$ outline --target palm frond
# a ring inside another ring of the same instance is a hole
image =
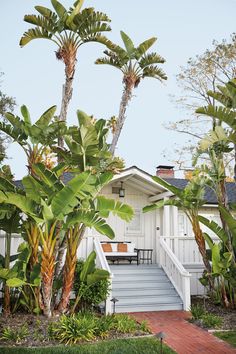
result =
[[[31,41],[35,39],[40,39],[38,38],[47,39],[52,39],[52,33],[49,33],[47,30],[37,27],[33,29],[30,29],[24,33],[21,39],[20,40],[20,46],[22,47],[29,43]]]
[[[24,21],[31,24],[35,25],[41,28],[42,29],[49,31],[47,32],[55,33],[57,29],[57,22],[53,20],[45,18],[44,16],[29,15],[25,15],[24,17]]]
[[[226,107],[230,108],[232,105],[232,101],[229,97],[225,95],[220,92],[215,92],[210,90],[210,91],[207,92],[208,95],[213,98]]]
[[[43,6],[35,6],[36,11],[46,18],[49,19],[54,19],[52,18],[56,19],[55,18],[57,19],[57,17],[55,13],[49,9]]]
[[[110,65],[115,67],[119,69],[121,69],[123,65],[117,60],[111,57],[106,57],[102,58],[98,58],[95,62],[95,64],[102,65]]]
[[[151,53],[146,55],[145,55],[141,58],[139,62],[139,66],[143,69],[148,66],[153,64],[157,64],[164,63],[165,61],[165,59],[156,53]]]
[[[206,115],[213,118],[213,117],[218,119],[222,122],[224,122],[229,125],[232,129],[236,129],[236,112],[228,108],[222,107],[215,107],[212,105],[208,105],[210,106],[202,107],[198,108],[195,112],[204,115]]]
[[[52,5],[54,8],[59,18],[64,22],[65,22],[68,16],[67,11],[65,8],[59,1],[55,0],[51,0]]]
[[[152,65],[145,67],[143,70],[143,78],[146,77],[151,77],[157,79],[161,81],[163,80],[167,80],[167,77],[163,70],[158,67],[154,65]]]
[[[136,49],[135,54],[135,58],[138,60],[144,55],[151,46],[155,43],[157,39],[156,37],[153,37],[151,38],[147,40],[146,40],[139,45]]]

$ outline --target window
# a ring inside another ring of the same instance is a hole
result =
[[[127,234],[142,234],[143,232],[143,217],[142,213],[140,209],[135,209],[134,217],[133,218],[130,223],[127,224],[126,231]]]

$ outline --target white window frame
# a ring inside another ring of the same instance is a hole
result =
[[[144,235],[144,219],[142,209],[135,208],[134,211],[134,216],[130,223],[127,223],[125,233],[127,235]],[[134,225],[135,221],[135,217],[136,218],[139,217],[139,227],[135,229],[135,227],[131,229],[132,225]]]

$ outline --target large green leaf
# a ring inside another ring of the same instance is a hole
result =
[[[180,198],[181,198],[183,193],[181,189],[174,186],[167,182],[161,178],[156,176],[153,176],[152,179],[160,185],[164,187],[166,189],[173,193],[175,195],[179,197]]]
[[[83,172],[69,181],[65,187],[61,190],[53,197],[51,205],[53,214],[58,218],[63,219],[65,215],[71,212],[79,203],[79,199],[84,199],[89,197],[87,196],[92,196],[95,191],[95,186],[96,178],[88,172]]]
[[[136,48],[135,55],[136,59],[139,60],[148,50],[156,41],[158,39],[155,37],[151,37],[153,38],[148,39],[143,42]]]
[[[216,107],[212,105],[208,105],[210,106],[202,107],[198,108],[195,112],[204,115],[206,115],[210,117],[219,119],[221,122],[225,122],[227,124],[233,129],[235,130],[236,128],[236,112],[232,110],[229,108],[221,107],[223,106]]]
[[[51,0],[51,2],[56,12],[60,19],[63,19],[61,20],[65,21],[68,15],[67,16],[67,11],[63,5],[58,1],[56,0]]]
[[[111,227],[107,224],[105,220],[100,217],[99,216],[95,211],[88,211],[78,210],[68,215],[66,222],[66,226],[69,227],[74,225],[83,223],[85,226],[93,228],[98,232],[103,235],[105,235],[111,239],[113,239],[115,236],[114,232]]]
[[[221,248],[220,244],[214,244],[212,248],[212,267],[213,273],[220,274],[221,274],[221,267],[219,265],[221,259],[220,252]]]
[[[34,201],[38,203],[40,203],[41,198],[40,195],[41,190],[41,186],[37,180],[33,177],[29,175],[23,178],[22,181],[26,194],[26,195]]]
[[[88,274],[87,279],[87,285],[92,285],[102,280],[107,279],[108,279],[109,275],[110,275],[108,271],[101,269],[96,269],[92,274]]]
[[[167,200],[162,200],[158,202],[144,207],[143,210],[144,214],[145,212],[149,212],[158,209],[162,208],[164,206],[175,206],[181,208],[183,205],[181,201],[182,200],[174,199],[169,199]]]
[[[6,282],[7,286],[12,287],[22,287],[22,286],[27,284],[24,280],[16,278],[10,278],[12,279],[8,279]]]
[[[225,207],[221,206],[219,206],[219,210],[225,221],[229,229],[232,236],[232,241],[233,247],[235,247],[236,249],[236,220],[232,215]]]
[[[199,219],[200,222],[206,226],[212,231],[225,243],[228,241],[228,236],[224,229],[220,226],[214,221],[213,220],[211,221],[204,217],[199,215],[198,219]]]
[[[111,212],[115,215],[128,222],[131,221],[132,218],[134,214],[133,208],[128,205],[120,202],[113,199],[109,199],[103,196],[98,196],[97,199],[97,209],[102,217],[108,217],[110,212]]]
[[[133,56],[135,52],[135,48],[133,43],[131,39],[125,32],[121,31],[120,32],[121,36],[127,52],[130,58],[133,58]]]
[[[83,265],[82,270],[80,274],[80,281],[86,283],[87,279],[87,276],[92,273],[93,273],[95,269],[95,265],[96,253],[95,251],[92,251],[87,258]]]
[[[36,121],[35,125],[38,127],[42,130],[46,129],[46,128],[49,124],[54,116],[55,112],[57,107],[54,105],[44,112],[40,118]]]
[[[35,203],[32,199],[20,194],[11,192],[7,192],[3,193],[4,192],[0,191],[0,203],[6,203],[14,205],[17,207],[26,214],[31,216],[32,217],[38,222],[42,222],[43,220],[38,217],[35,213]]]

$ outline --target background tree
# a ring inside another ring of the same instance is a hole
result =
[[[11,112],[15,109],[14,108],[16,105],[15,99],[12,97],[8,96],[2,92],[1,87],[1,80],[0,82],[0,122],[3,122],[5,118],[4,117],[6,112]],[[1,133],[0,135],[0,160],[3,160],[5,157],[6,159],[6,145],[7,139]],[[0,79],[3,75],[3,73],[0,73]]]
[[[182,110],[184,118],[176,122],[167,124],[166,128],[177,132],[189,137],[183,146],[176,146],[175,151],[175,156],[170,159],[181,169],[191,166],[191,158],[193,150],[200,139],[202,139],[206,131],[212,129],[218,122],[212,117],[205,117],[195,114],[195,110],[200,106],[205,105],[215,105],[215,98],[207,93],[210,91],[216,93],[218,85],[223,85],[231,79],[236,77],[236,35],[232,34],[229,41],[225,40],[221,42],[213,41],[213,48],[207,50],[202,54],[188,60],[187,64],[181,67],[179,74],[177,76],[177,82],[179,87],[184,94],[180,97],[172,96],[172,99]],[[229,165],[233,155],[227,155],[226,167]],[[168,158],[172,153],[164,155]]]
[[[126,116],[125,116],[128,105],[132,98],[133,89],[138,87],[141,80],[147,77],[155,78],[161,81],[167,79],[167,75],[155,64],[162,64],[166,61],[160,55],[154,52],[152,53],[146,53],[149,49],[156,41],[155,36],[141,43],[138,47],[135,47],[132,41],[127,34],[121,31],[121,35],[125,48],[124,49],[108,40],[104,42],[109,50],[103,51],[106,57],[97,59],[95,63],[98,64],[105,64],[110,65],[120,70],[123,76],[123,83],[124,87],[122,97],[121,99],[119,112],[115,127],[113,126],[113,136],[110,151],[114,155],[116,146],[124,124]]]
[[[56,58],[63,61],[65,65],[65,81],[62,92],[62,100],[59,118],[59,120],[66,121],[69,103],[72,97],[72,87],[77,57],[77,52],[80,46],[88,42],[99,42],[103,43],[104,38],[100,33],[112,30],[108,24],[110,20],[107,15],[101,12],[97,12],[92,8],[81,9],[85,0],[79,0],[75,1],[74,5],[67,10],[58,0],[50,0],[55,11],[55,12],[43,6],[34,6],[39,15],[25,15],[23,20],[36,26],[24,33],[20,41],[20,45],[24,46],[34,39],[46,39],[51,41],[57,45]],[[59,146],[63,147],[63,138],[59,138]]]

